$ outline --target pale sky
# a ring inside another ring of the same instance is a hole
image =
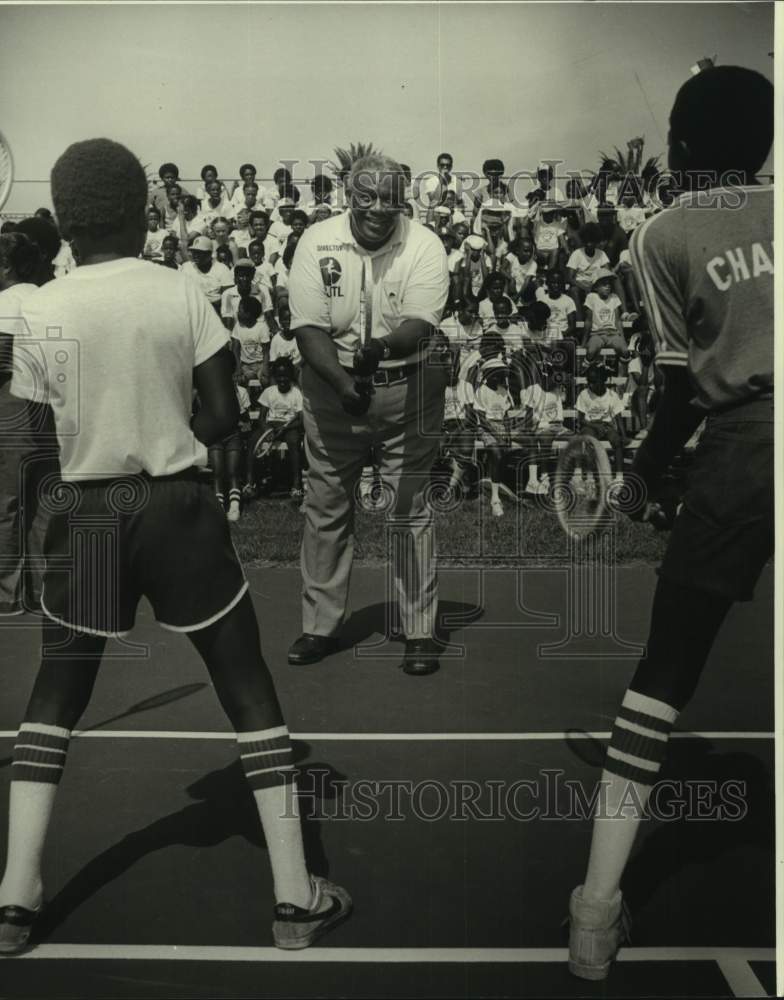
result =
[[[261,176],[270,176],[281,159],[331,158],[334,146],[369,140],[416,170],[431,169],[440,150],[452,152],[457,170],[480,170],[484,158],[502,157],[508,171],[534,169],[540,159],[559,158],[571,169],[595,169],[599,154],[641,133],[646,137],[646,156],[665,152],[668,113],[675,93],[698,57],[718,55],[718,63],[746,65],[773,78],[773,3],[538,3],[512,4],[220,4],[104,6],[74,4],[0,7],[0,91],[4,96],[0,126],[13,148],[18,181],[47,179],[55,158],[74,140],[103,135],[123,142],[155,170],[165,159],[178,163],[182,178],[196,178],[205,162],[216,163],[223,178],[235,177],[241,162],[254,161]],[[13,213],[51,204],[47,184],[17,183],[4,210]]]

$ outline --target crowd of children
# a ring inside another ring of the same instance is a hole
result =
[[[562,192],[549,166],[539,168],[536,185],[525,197],[516,197],[504,180],[504,164],[497,159],[484,162],[485,187],[464,194],[448,153],[437,157],[438,171],[407,191],[404,212],[436,232],[444,244],[451,279],[449,296],[441,327],[454,359],[454,376],[448,392],[444,443],[452,465],[450,489],[463,490],[468,468],[480,461],[495,516],[503,515],[501,492],[538,494],[549,491],[554,438],[583,429],[610,444],[617,474],[622,471],[627,434],[644,433],[661,384],[643,322],[636,314],[640,300],[629,261],[628,237],[661,204],[644,195],[634,177],[619,185],[598,174],[590,185],[571,178]],[[307,200],[287,169],[276,170],[271,187],[260,184],[253,163],[242,164],[235,181],[220,180],[216,166],[206,164],[192,193],[180,179],[176,164],[165,163],[150,191],[147,238],[142,256],[160,266],[178,269],[198,284],[230,332],[236,360],[235,375],[242,419],[237,431],[210,452],[216,491],[232,521],[239,519],[242,504],[257,496],[268,478],[258,459],[281,453],[291,498],[300,504],[303,492],[302,399],[297,384],[301,358],[289,327],[288,276],[303,231],[346,209],[343,187],[322,172],[314,175]],[[511,454],[524,472],[517,490],[508,486]],[[62,244],[59,274],[76,265],[67,242]]]

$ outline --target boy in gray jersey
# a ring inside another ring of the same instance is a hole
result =
[[[773,549],[773,192],[754,181],[769,152],[773,134],[773,87],[757,72],[735,67],[715,67],[693,77],[679,90],[670,117],[669,166],[680,175],[683,196],[670,208],[641,225],[632,238],[631,258],[657,348],[656,361],[665,374],[665,387],[653,424],[634,461],[640,496],[636,519],[653,521],[657,509],[650,503],[670,462],[703,420],[707,420],[690,481],[659,572],[647,649],[627,691],[614,726],[606,758],[587,875],[570,900],[570,971],[584,979],[604,979],[622,941],[626,923],[619,883],[645,807],[663,761],[670,731],[693,693],[718,630],[734,601],[748,599]]]

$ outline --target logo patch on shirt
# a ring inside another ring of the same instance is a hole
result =
[[[338,283],[342,276],[342,270],[338,261],[333,257],[324,257],[319,260],[319,264],[324,284],[326,288],[330,288]]]

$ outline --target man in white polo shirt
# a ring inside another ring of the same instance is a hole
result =
[[[374,154],[356,162],[347,181],[351,211],[307,230],[298,245],[289,278],[291,321],[304,362],[301,382],[309,469],[302,554],[303,590],[303,634],[289,650],[289,663],[315,663],[336,648],[339,631],[345,617],[353,551],[354,496],[371,447],[379,457],[383,482],[393,497],[389,517],[394,540],[393,574],[406,641],[405,672],[415,674],[433,673],[438,667],[434,630],[437,595],[432,517],[423,496],[440,438],[447,372],[430,342],[449,293],[446,255],[437,235],[402,214],[405,178],[397,162]]]

